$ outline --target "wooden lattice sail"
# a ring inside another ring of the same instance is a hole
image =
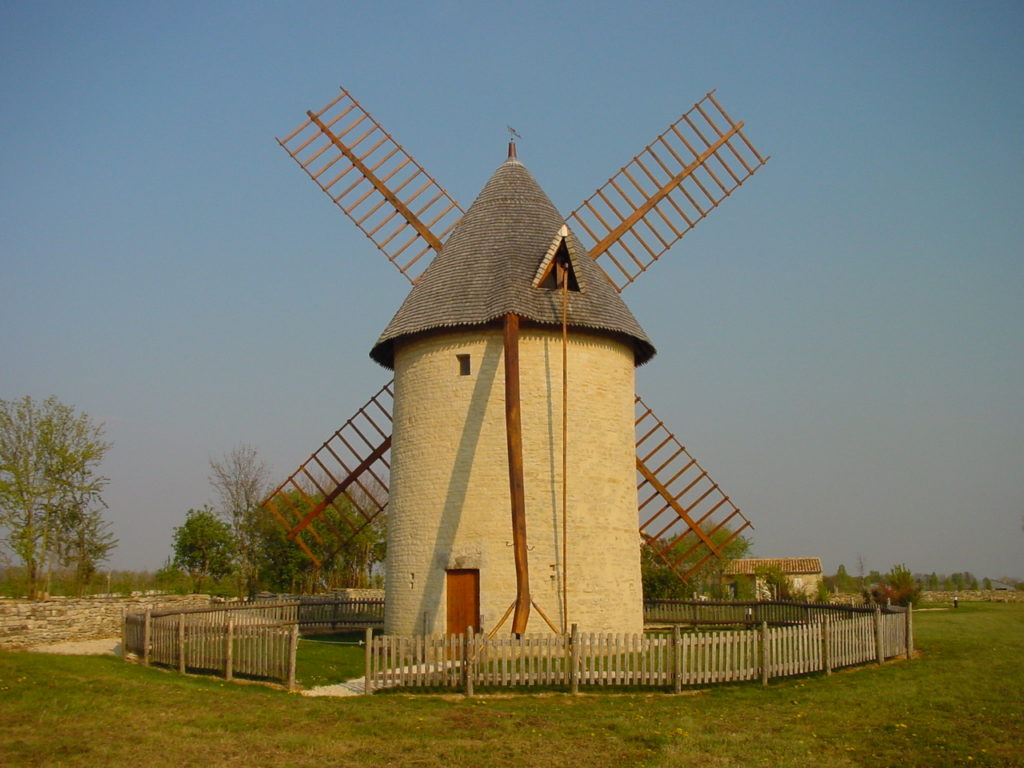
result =
[[[682,579],[686,579],[712,558],[722,556],[724,548],[752,524],[638,395],[636,407],[638,498],[640,532],[646,544]]]
[[[393,393],[390,381],[364,405],[293,473],[270,494],[264,504],[286,529],[288,538],[296,541],[318,569],[329,563],[340,550],[382,515],[387,505]]]
[[[317,112],[307,111],[307,120],[278,142],[329,197],[410,281],[414,282],[462,214],[461,208],[437,182],[342,88],[341,94]]]
[[[735,123],[710,92],[661,134],[568,217],[567,221],[619,291],[632,282],[766,162],[742,132],[743,123]]]
[[[708,93],[564,220],[618,292],[630,284],[767,161],[743,134],[744,124],[733,121],[712,94]],[[464,213],[460,206],[343,88],[338,96],[320,110],[307,112],[307,120],[278,142],[328,196],[411,282],[415,283]],[[392,391],[390,383],[380,391],[271,494],[266,504],[318,568],[328,563],[345,544],[380,519],[387,505],[391,430]],[[694,573],[751,524],[648,407],[637,396],[636,431],[639,529],[643,540],[683,579]]]

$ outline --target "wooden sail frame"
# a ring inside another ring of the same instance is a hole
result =
[[[321,189],[380,250],[411,283],[415,281],[462,215],[462,208],[362,107],[343,87],[338,96],[319,110],[307,112],[307,120],[278,142]]]
[[[385,512],[388,497],[393,391],[393,382],[388,382],[336,431],[294,472],[268,495],[262,506],[270,512],[287,531],[287,537],[296,542],[318,569],[331,562],[337,552],[375,522]],[[329,529],[330,537],[321,534],[318,525]]]
[[[768,161],[756,149],[742,131],[744,124],[733,121],[715,98],[713,90],[699,101],[570,214],[567,219],[590,254],[602,267],[611,282],[620,292],[644,272],[725,199]]]
[[[712,90],[565,219],[618,291],[632,283],[691,229],[767,162],[715,98]],[[339,95],[280,140],[279,144],[406,278],[414,283],[463,215],[460,205],[342,88]],[[387,383],[263,502],[318,568],[325,566],[349,542],[386,512],[389,474],[393,382]],[[639,531],[643,541],[683,580],[691,576],[752,524],[637,395],[637,475]],[[516,614],[529,615],[529,587],[517,591]],[[330,545],[316,525],[325,526],[331,533]],[[513,450],[510,443],[510,483],[513,487]]]

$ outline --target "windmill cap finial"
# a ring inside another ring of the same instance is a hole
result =
[[[513,160],[517,159],[517,152],[516,145],[514,140],[510,140],[508,144],[508,160]]]

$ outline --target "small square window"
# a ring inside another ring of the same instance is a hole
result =
[[[460,376],[468,376],[471,372],[470,354],[457,354],[458,370]]]

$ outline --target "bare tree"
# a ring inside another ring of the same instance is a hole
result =
[[[259,456],[256,447],[240,444],[219,459],[211,459],[209,482],[218,494],[217,512],[230,525],[235,547],[236,569],[238,576],[240,593],[251,596],[255,592],[258,574],[258,559],[260,544],[260,505],[269,491],[269,469]]]

